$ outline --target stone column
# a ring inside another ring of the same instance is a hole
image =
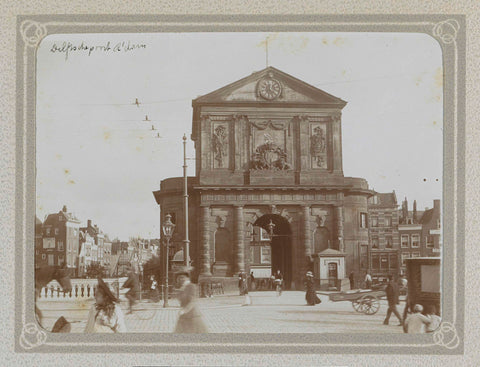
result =
[[[234,243],[235,263],[236,267],[235,271],[238,272],[245,271],[245,260],[244,237],[244,226],[245,228],[243,206],[234,206]]]
[[[310,227],[310,207],[308,206],[304,206],[302,207],[303,221],[302,225],[303,229],[303,244],[305,247],[304,249],[304,253],[306,257],[310,256],[312,252],[311,253],[312,237]]]
[[[343,223],[344,219],[343,218],[343,207],[341,206],[336,206],[335,209],[336,232],[336,239],[337,247],[339,251],[345,252],[344,242]]]
[[[207,206],[200,206],[200,223],[199,227],[200,231],[200,237],[201,255],[202,253],[201,262],[201,270],[200,274],[203,276],[211,276],[210,263],[210,235],[209,224],[210,208]]]

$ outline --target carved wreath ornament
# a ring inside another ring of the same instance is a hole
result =
[[[252,164],[252,169],[257,170],[286,170],[290,169],[290,165],[287,162],[287,155],[285,151],[277,145],[271,140],[266,139],[265,143],[257,147],[253,155]]]

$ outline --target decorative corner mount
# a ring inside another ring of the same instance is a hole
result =
[[[441,40],[443,43],[448,44],[455,42],[460,26],[459,22],[455,19],[448,19],[443,21],[436,23],[433,28],[433,35]]]
[[[45,344],[47,337],[46,333],[43,330],[39,329],[37,324],[32,322],[25,325],[24,326],[19,339],[19,343],[23,348],[27,350],[35,348]]]
[[[27,46],[32,47],[37,47],[41,41],[47,34],[47,30],[45,25],[41,23],[34,21],[30,20],[26,20],[21,23],[20,28],[20,32],[23,40]]]

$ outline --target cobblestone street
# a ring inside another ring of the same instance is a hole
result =
[[[198,300],[199,305],[210,332],[215,333],[357,333],[365,332],[384,333],[401,333],[403,329],[397,325],[398,321],[393,315],[388,326],[382,324],[387,308],[386,301],[381,301],[380,311],[374,315],[365,315],[354,311],[350,302],[330,302],[326,296],[320,296],[322,303],[315,306],[307,306],[305,302],[305,292],[288,291],[277,297],[275,292],[251,292],[252,306],[242,306],[245,297],[237,296],[218,296],[211,298]],[[145,301],[136,304],[133,314],[126,315],[128,305],[126,301],[122,301],[122,308],[125,314],[126,325],[129,332],[173,332],[179,308],[176,300],[169,300],[170,308],[162,308],[162,302],[156,303]],[[72,301],[40,301],[38,305],[43,313],[45,326],[49,331],[56,320],[62,315],[72,322],[72,332],[83,332],[85,325],[88,311],[93,301],[79,304]],[[399,305],[399,311],[403,311],[404,303]]]

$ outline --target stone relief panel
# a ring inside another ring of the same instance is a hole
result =
[[[288,157],[286,149],[286,143],[289,125],[289,122],[283,121],[251,121],[252,131],[252,146],[253,150],[250,168],[254,170],[287,170],[291,168],[290,156]]]
[[[327,130],[326,123],[314,123],[310,125],[310,144],[311,166],[312,168],[325,169],[327,168]]]
[[[212,138],[213,165],[214,168],[228,168],[229,157],[229,153],[228,146],[229,138],[228,125],[224,123],[217,123],[213,125]]]

